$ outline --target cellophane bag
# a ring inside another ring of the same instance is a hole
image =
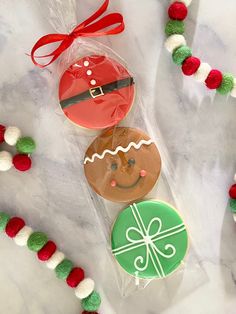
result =
[[[71,151],[71,163],[79,168],[80,192],[87,201],[88,211],[94,211],[98,218],[97,232],[103,233],[107,241],[107,247],[111,272],[118,285],[121,296],[125,297],[137,291],[147,287],[152,280],[136,278],[125,272],[116,261],[111,250],[111,233],[112,227],[118,215],[131,202],[127,200],[122,202],[107,200],[101,196],[104,191],[103,187],[108,183],[106,174],[96,183],[99,187],[99,194],[95,192],[86,179],[84,168],[85,155],[88,148],[96,138],[114,126],[112,133],[115,139],[117,130],[122,127],[132,128],[145,133],[156,144],[162,160],[162,169],[158,181],[147,195],[143,195],[138,201],[153,199],[161,200],[170,204],[176,208],[188,227],[188,222],[185,218],[188,208],[188,204],[184,204],[181,197],[175,194],[174,169],[165,142],[165,134],[161,134],[158,124],[150,124],[147,112],[149,107],[142,95],[141,78],[135,74],[136,69],[132,68],[114,51],[109,46],[110,41],[116,41],[116,36],[99,38],[99,41],[90,38],[78,37],[69,48],[65,50],[58,60],[51,67],[54,79],[54,86],[52,86],[52,96],[48,103],[56,114],[60,115],[63,128],[63,133],[66,143]],[[200,259],[194,248],[194,240],[191,236],[191,229],[189,229],[189,249],[183,263],[172,275],[166,278],[155,280],[156,292],[155,296],[159,313],[169,305],[168,299],[177,302],[182,299],[207,281],[207,277],[201,266]],[[57,33],[69,33],[82,20],[93,13],[97,8],[98,4],[91,0],[84,2],[76,0],[65,1],[61,0],[50,0],[43,3],[39,0],[39,6],[44,18],[48,20]],[[104,85],[106,89],[113,88],[116,92],[114,96],[106,99],[102,105],[99,101],[99,96],[103,92]],[[114,76],[122,84],[121,88],[126,89],[124,93],[120,93],[119,86],[108,86],[106,80],[109,75]],[[77,109],[70,111],[74,93],[79,95]],[[113,2],[109,9],[117,11],[120,7],[118,3]],[[129,48],[129,43],[123,42],[119,38],[119,42]],[[129,76],[129,82],[122,82],[127,75]],[[113,115],[110,110],[109,101],[112,105]],[[105,64],[105,70],[100,70],[100,67]],[[119,106],[122,99],[123,106]],[[104,268],[104,277],[107,272]],[[102,108],[97,108],[99,104]]]

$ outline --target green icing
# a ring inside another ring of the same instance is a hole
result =
[[[64,280],[67,278],[71,271],[73,267],[73,263],[69,260],[68,259],[64,259],[56,268],[55,271],[57,278]]]
[[[229,203],[231,211],[234,213],[236,213],[236,199],[230,199]]]
[[[176,34],[184,34],[185,30],[185,25],[183,21],[175,20],[172,20],[168,21],[165,28],[165,32],[167,36],[170,36]]]
[[[185,225],[177,212],[169,204],[159,201],[145,201],[132,205],[121,212],[118,217],[114,225],[112,232],[111,241],[112,251],[118,262],[125,271],[134,276],[147,279],[154,278],[162,278],[167,276],[176,270],[180,265],[186,254],[188,246],[188,237]]]
[[[48,239],[47,235],[41,232],[35,232],[31,234],[27,242],[27,244],[28,248],[32,251],[37,252],[42,249],[45,244],[47,243]]]
[[[10,216],[7,214],[3,212],[0,212],[0,231],[3,231],[5,229],[8,222],[10,220]]]
[[[98,310],[101,303],[101,298],[99,294],[95,291],[93,293],[86,298],[81,301],[81,305],[84,310],[90,312],[94,312]]]

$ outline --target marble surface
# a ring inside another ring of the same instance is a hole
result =
[[[109,253],[108,232],[113,219],[119,209],[118,205],[105,203],[90,192],[85,182],[81,162],[83,151],[92,138],[66,122],[59,113],[56,98],[56,66],[42,70],[34,67],[25,53],[29,52],[36,39],[43,35],[54,31],[47,16],[48,10],[44,8],[52,1],[0,0],[0,119],[2,124],[19,126],[25,135],[31,135],[37,140],[38,148],[33,157],[35,167],[28,173],[22,174],[13,170],[0,174],[0,207],[13,215],[20,215],[35,229],[44,231],[57,241],[61,249],[76,263],[83,265],[89,275],[95,279],[103,300],[101,313],[112,314],[186,314],[234,314],[236,310],[236,228],[227,206],[227,191],[236,170],[236,126],[235,122],[236,100],[215,95],[191,79],[182,77],[179,69],[172,63],[170,55],[163,49],[164,37],[163,32],[168,2],[163,0],[129,1],[121,0],[112,2],[110,10],[115,9],[124,13],[127,28],[125,32],[117,37],[100,39],[101,42],[111,47],[125,59],[137,78],[138,94],[135,108],[124,124],[138,126],[150,132],[159,144],[164,162],[162,179],[152,195],[176,204],[187,222],[191,236],[190,253],[184,268],[168,280],[151,282],[144,290],[140,289],[135,293],[130,293],[137,288],[116,266]],[[41,265],[32,253],[23,248],[16,247],[12,241],[1,234],[0,249],[0,314],[69,314],[80,313],[80,306],[72,291],[55,278],[54,274]],[[213,66],[236,74],[236,64],[234,60],[236,54],[234,13],[236,8],[235,0],[227,0],[223,2],[194,0],[190,9],[186,37],[196,54]],[[77,1],[77,11],[69,10],[73,0],[67,2],[64,18],[55,16],[53,21],[58,30],[64,31],[72,26],[75,13],[83,19],[93,12],[101,1]]]

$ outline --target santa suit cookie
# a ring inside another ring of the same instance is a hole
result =
[[[130,202],[141,198],[148,194],[154,186],[160,174],[161,168],[161,160],[160,155],[156,146],[149,136],[137,129],[122,127],[118,127],[109,130],[97,137],[87,150],[84,161],[84,166],[85,174],[89,183],[96,193],[109,200],[116,202]]]
[[[124,119],[130,110],[134,100],[135,91],[134,80],[129,73],[126,68],[115,60],[106,56],[98,55],[86,56],[78,60],[65,71],[61,78],[59,86],[59,95],[60,105],[67,118],[77,125],[89,129],[103,129],[114,126]]]

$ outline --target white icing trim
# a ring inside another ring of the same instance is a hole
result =
[[[169,259],[173,257],[176,253],[176,248],[171,244],[166,244],[162,252],[154,243],[159,240],[176,234],[186,230],[184,223],[175,226],[165,230],[162,230],[162,220],[158,217],[153,218],[149,223],[147,229],[145,226],[136,204],[130,205],[130,207],[134,218],[137,224],[138,228],[134,227],[131,227],[126,230],[126,238],[129,243],[123,246],[113,249],[112,252],[115,256],[146,245],[146,253],[145,258],[142,256],[138,256],[135,258],[134,265],[137,272],[135,273],[145,271],[148,267],[150,259],[156,271],[158,277],[165,277],[166,275],[160,261],[159,256]],[[155,234],[151,235],[151,229],[154,223],[158,224],[157,225],[157,230]],[[141,239],[134,239],[131,235],[135,233],[139,235]]]
[[[140,140],[140,142],[138,143],[130,142],[128,146],[125,148],[121,146],[119,146],[113,151],[107,149],[103,151],[103,153],[99,155],[98,153],[93,154],[91,158],[87,157],[85,158],[84,163],[85,164],[89,162],[94,162],[95,158],[102,159],[103,159],[106,154],[116,155],[119,151],[121,151],[125,153],[129,151],[132,147],[136,149],[137,151],[143,145],[150,145],[154,143],[155,142],[151,139],[147,140]]]

